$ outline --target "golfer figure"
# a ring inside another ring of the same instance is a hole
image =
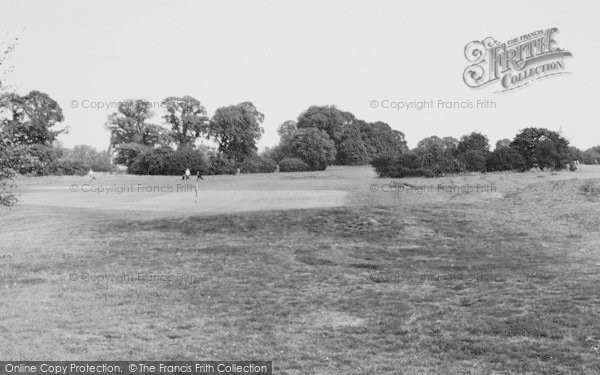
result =
[[[185,180],[189,180],[190,176],[191,176],[191,172],[189,168],[186,168],[185,173]]]
[[[197,181],[196,179],[197,183],[201,178],[203,181],[203,178],[199,169],[197,172]]]
[[[94,173],[92,169],[90,169],[88,173],[89,177],[90,177],[90,181],[97,179],[95,178]]]

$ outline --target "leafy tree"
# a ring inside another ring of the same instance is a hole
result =
[[[260,151],[260,156],[266,158],[271,159],[278,163],[289,155],[289,152],[285,152],[282,148],[282,144],[279,144],[273,147],[266,147],[261,153]]]
[[[475,172],[477,171],[482,172],[486,172],[486,164],[488,153],[480,150],[467,150],[467,151],[460,153],[457,158],[467,171]]]
[[[457,153],[463,153],[467,151],[480,151],[485,153],[489,151],[489,142],[487,137],[477,132],[473,132],[469,134],[464,136],[463,136],[457,146]]]
[[[163,131],[161,127],[148,122],[154,115],[151,109],[152,104],[148,101],[144,100],[139,100],[129,99],[119,103],[117,111],[109,116],[105,126],[110,131],[111,135],[110,143],[112,147],[128,143],[135,143],[151,147],[160,142]]]
[[[337,164],[346,165],[364,165],[368,163],[370,159],[368,152],[362,137],[360,125],[354,123],[346,126],[342,132],[336,152],[336,160]]]
[[[574,146],[569,146],[569,158],[571,161],[575,161],[576,160],[581,161],[583,158],[583,151]]]
[[[408,151],[407,143],[404,135],[401,131],[394,130],[387,124],[383,122],[368,123],[361,120],[355,120],[355,122],[360,128],[361,134],[369,159],[370,160],[379,155],[387,155],[404,153]]]
[[[299,129],[315,128],[326,132],[335,145],[336,149],[336,163],[344,165],[364,165],[378,155],[386,154],[395,154],[408,151],[405,138],[402,132],[391,129],[389,125],[382,122],[369,123],[355,118],[353,114],[338,109],[334,106],[312,106],[298,117],[298,123],[288,121],[282,125],[279,132],[281,139],[280,144],[270,152],[273,157],[280,160],[284,157],[291,156],[289,146],[290,137]]]
[[[212,150],[208,152],[209,166],[209,174],[213,175],[230,174],[232,175],[237,173],[237,170],[240,163],[236,163],[233,159],[223,157],[222,152]]]
[[[4,112],[5,116],[1,121],[0,126],[4,128],[11,128],[16,138],[15,140],[25,145],[40,144],[48,145],[52,144],[58,135],[62,133],[67,132],[67,128],[56,130],[51,129],[56,124],[63,121],[64,117],[61,109],[57,102],[50,98],[47,94],[37,91],[32,91],[23,97],[13,93],[5,94],[0,99],[0,112]]]
[[[278,133],[280,137],[280,143],[276,146],[272,148],[268,148],[263,152],[263,156],[278,162],[287,157],[291,155],[290,146],[290,141],[297,130],[297,125],[296,121],[289,120],[281,124],[278,129]]]
[[[239,164],[240,172],[243,173],[270,173],[274,172],[277,168],[277,164],[274,160],[261,156],[257,154],[254,154],[249,157]]]
[[[23,97],[13,93],[3,95],[0,99],[0,111],[4,117],[0,121],[0,128],[4,129],[6,134],[11,134],[11,142],[15,145],[20,145],[22,152],[21,157],[25,162],[15,169],[20,173],[27,174],[43,174],[44,167],[60,157],[52,145],[59,134],[66,132],[67,128],[54,131],[53,127],[64,119],[60,106],[46,94],[36,91],[32,91]]]
[[[582,163],[587,164],[599,164],[600,162],[600,146],[595,146],[593,147],[588,149],[583,152],[582,157]]]
[[[552,170],[557,169],[564,169],[566,165],[570,162],[570,153],[567,146],[568,142],[564,146],[556,143],[549,138],[547,138],[540,141],[535,150],[535,158],[540,169],[548,168]]]
[[[279,126],[278,131],[278,135],[279,133],[281,143],[285,143],[291,139],[298,128],[297,126],[297,122],[293,120],[287,120]]]
[[[18,141],[18,134],[15,133],[17,129],[6,127],[3,120],[0,124],[0,207],[10,207],[17,203],[17,198],[14,193],[15,186],[13,178],[17,170],[25,164],[27,159],[26,154],[27,147]],[[10,54],[14,49],[18,41],[18,37],[5,45],[0,45],[0,110],[8,107],[8,96],[4,94],[9,90],[9,86],[6,82],[5,77],[10,71],[11,67],[7,65],[8,58]]]
[[[542,128],[525,128],[517,134],[509,146],[520,153],[524,160],[527,169],[537,166],[541,169],[548,168],[553,168],[560,169],[564,168],[569,160],[569,142],[557,132]]]
[[[13,66],[8,64],[9,58],[11,54],[14,50],[18,44],[19,38],[13,38],[7,41],[0,41],[0,93],[10,92],[11,86],[7,83],[5,77],[13,70]]]
[[[165,99],[162,103],[166,108],[167,113],[164,117],[165,121],[171,128],[170,136],[178,146],[187,146],[194,145],[198,138],[208,135],[208,122],[207,111],[200,101],[190,96],[182,97],[170,97]]]
[[[136,143],[128,143],[124,144],[120,144],[115,148],[114,163],[124,165],[130,168],[135,159],[141,154],[154,148]]]
[[[371,163],[380,177],[402,178],[403,177],[433,177],[434,175],[433,171],[428,168],[422,167],[422,161],[420,155],[413,151],[408,151],[404,153],[393,155],[383,155],[375,158]]]
[[[81,176],[85,175],[89,171],[89,167],[82,162],[78,160],[64,159],[59,159],[47,165],[44,169],[44,174],[55,175],[77,175]]]
[[[154,115],[151,109],[151,102],[144,100],[138,100],[130,99],[119,103],[117,111],[109,116],[105,125],[111,134],[110,143],[110,148],[115,154],[115,163],[130,166],[134,159],[140,152],[146,148],[151,148],[158,144],[165,144],[165,130],[160,126],[148,122]]]
[[[463,168],[455,156],[459,141],[451,137],[445,137],[442,139],[436,136],[431,136],[420,141],[417,145],[416,149],[414,150],[422,161],[422,167],[429,169],[436,175],[447,173],[455,173],[461,171]]]
[[[521,155],[515,149],[505,146],[501,146],[503,147],[498,147],[492,152],[488,154],[486,161],[486,167],[487,171],[503,171],[514,170],[523,171],[526,169],[526,165],[525,161]]]
[[[279,162],[280,172],[299,172],[310,171],[312,168],[306,163],[302,160],[298,158],[285,158]]]
[[[201,174],[206,174],[208,171],[208,162],[205,154],[199,150],[189,146],[185,147],[180,147],[171,154],[168,159],[169,163],[168,162],[167,174],[172,175],[177,175],[182,174],[187,167],[193,172],[200,171]]]
[[[335,144],[325,131],[314,128],[304,128],[298,130],[290,141],[290,146],[292,155],[301,159],[310,166],[313,170],[323,170],[335,160]]]
[[[157,175],[169,175],[169,159],[174,151],[169,146],[160,146],[156,148],[146,148],[138,155],[135,158],[128,169],[129,172],[134,174]]]
[[[246,102],[240,104],[219,108],[215,113],[210,122],[209,127],[208,134],[218,145],[219,152],[227,158],[233,159],[237,163],[242,161],[253,154],[257,151],[256,143],[264,131],[260,125],[264,120],[264,115],[258,111],[252,103]]]
[[[312,106],[301,114],[298,118],[297,125],[298,129],[309,128],[315,128],[326,132],[330,138],[334,141],[336,145],[340,144],[344,128],[351,123],[355,118],[352,113],[340,110],[332,105],[327,105],[325,106]]]
[[[0,206],[8,207],[12,206],[17,202],[17,198],[14,194],[15,185],[12,178],[16,175],[16,170],[23,166],[24,162],[23,160],[26,152],[26,147],[14,141],[13,133],[12,135],[8,129],[0,128]]]
[[[473,132],[462,137],[456,148],[457,159],[464,165],[466,170],[471,171],[486,171],[486,162],[489,150],[489,142],[487,137],[477,132]]]
[[[62,157],[62,150],[51,145],[39,144],[34,144],[27,147],[26,152],[26,157],[31,161],[23,165],[19,168],[18,172],[22,174],[34,174],[41,175],[45,174],[44,170],[48,165]]]
[[[64,159],[81,161],[88,171],[90,169],[100,172],[110,172],[112,169],[110,155],[105,151],[97,151],[94,147],[86,145],[76,145]]]
[[[502,140],[498,140],[496,143],[495,149],[505,148],[506,147],[510,147],[511,141],[508,139],[500,139]]]

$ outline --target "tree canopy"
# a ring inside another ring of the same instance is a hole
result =
[[[250,102],[245,102],[237,105],[228,106],[217,109],[209,124],[208,134],[218,145],[219,151],[234,160],[240,162],[257,151],[256,143],[262,135],[264,131],[260,124],[264,121],[264,115],[258,111],[254,105]]]
[[[173,141],[179,146],[185,146],[194,145],[197,139],[208,134],[208,122],[207,111],[200,101],[190,96],[183,97],[170,97],[165,99],[162,103],[167,112],[164,118],[166,122],[170,127],[170,135]]]

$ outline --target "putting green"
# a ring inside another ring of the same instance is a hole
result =
[[[20,204],[31,205],[116,210],[114,209],[158,212],[223,213],[266,210],[313,208],[342,206],[346,200],[347,192],[339,190],[205,190],[199,189],[197,193],[193,186],[177,191],[176,187],[171,191],[146,191],[135,186],[130,192],[122,188],[120,192],[107,190],[91,189],[72,191],[70,187],[50,186],[32,188],[20,195]]]

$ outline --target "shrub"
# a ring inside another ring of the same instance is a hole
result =
[[[207,158],[202,152],[191,147],[183,147],[169,153],[166,171],[166,173],[170,175],[182,175],[187,167],[193,172],[200,171],[201,174],[206,174],[209,170]]]
[[[143,153],[148,151],[152,149],[151,147],[144,145],[136,143],[126,143],[115,146],[115,154],[114,163],[124,165],[129,168],[134,162],[137,157]]]
[[[75,145],[72,150],[67,149],[62,151],[66,154],[61,158],[65,159],[81,161],[85,165],[87,169],[91,169],[98,172],[111,172],[113,168],[112,167],[110,157],[107,151],[97,151],[94,147],[86,145]]]
[[[432,177],[435,175],[434,171],[421,165],[422,162],[418,154],[410,151],[398,156],[385,155],[376,158],[370,163],[381,177],[401,178],[404,177]]]
[[[237,166],[240,168],[241,173],[273,173],[277,168],[277,164],[274,160],[254,154],[252,157],[246,159]]]
[[[279,164],[280,172],[297,172],[310,171],[311,167],[306,163],[302,160],[298,158],[283,158]]]
[[[273,160],[277,163],[284,159],[289,154],[288,145],[282,141],[280,144],[272,148],[267,147],[264,151],[260,153],[261,157]]]
[[[486,161],[488,152],[480,150],[468,150],[463,152],[458,155],[458,159],[464,166],[467,171],[486,171]]]
[[[223,156],[221,153],[213,152],[209,152],[208,159],[209,157],[209,167],[208,174],[213,175],[228,174],[232,174],[232,175],[237,173],[237,167],[234,160]]]
[[[431,170],[427,168],[422,167],[416,168],[409,168],[398,166],[391,175],[387,176],[392,178],[415,177],[434,177],[435,173]]]
[[[149,148],[145,149],[134,158],[128,169],[128,172],[134,174],[159,175],[167,175],[169,170],[169,159],[173,151],[167,147],[160,147],[158,148]]]
[[[63,159],[59,159],[47,165],[44,169],[44,174],[51,175],[78,175],[82,176],[86,174],[88,170],[87,166],[82,162],[77,160]]]
[[[137,174],[160,175],[182,175],[187,167],[193,172],[199,171],[205,175],[209,170],[208,163],[204,154],[200,151],[190,147],[181,148],[175,151],[168,147],[164,146],[157,148],[149,148],[145,149],[134,158],[131,165],[128,169],[128,173]]]
[[[487,171],[504,171],[513,170],[524,171],[526,168],[526,164],[524,159],[519,152],[509,147],[501,147],[496,149],[488,155],[486,162],[486,167]]]
[[[390,155],[383,155],[375,158],[371,162],[371,164],[379,175],[381,177],[389,176],[394,173],[395,166],[394,165],[394,158]]]
[[[582,155],[582,160],[580,161],[584,164],[596,164],[600,163],[600,146],[596,146],[591,148],[584,151]]]

